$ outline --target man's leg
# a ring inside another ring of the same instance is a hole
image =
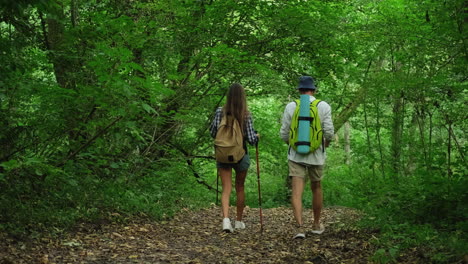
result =
[[[319,228],[320,224],[320,220],[321,212],[323,204],[323,196],[322,192],[321,183],[320,181],[314,181],[316,182],[311,182],[311,188],[313,195],[313,201],[312,199],[314,218],[314,227],[315,227]]]
[[[292,176],[292,191],[291,202],[295,219],[299,227],[303,225],[302,214],[302,195],[304,187],[304,178],[295,176]]]
[[[219,168],[219,174],[222,182],[222,186],[221,205],[223,218],[229,218],[229,200],[232,188],[232,169],[230,168]]]
[[[236,194],[237,200],[236,198],[237,213],[236,220],[238,221],[242,221],[244,206],[245,208],[245,198],[244,185],[247,173],[247,170],[240,172],[236,172],[235,186],[236,190]]]

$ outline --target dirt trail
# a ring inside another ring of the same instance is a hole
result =
[[[90,224],[81,224],[73,231],[59,237],[38,239],[26,242],[17,242],[0,234],[0,263],[40,263],[44,264],[59,263],[258,263],[369,263],[369,258],[375,250],[370,242],[372,236],[351,227],[349,223],[357,219],[357,213],[351,209],[343,208],[326,208],[323,213],[323,221],[327,230],[320,236],[307,231],[305,239],[293,240],[292,219],[290,208],[263,209],[264,230],[260,233],[259,214],[258,209],[246,208],[245,222],[248,228],[228,234],[221,231],[220,207],[214,207],[198,211],[183,211],[170,221],[156,222],[145,219],[136,220],[125,224],[114,223]],[[304,215],[309,222],[306,228],[310,229],[311,210],[305,210]]]

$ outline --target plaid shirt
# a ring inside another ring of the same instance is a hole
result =
[[[253,127],[253,120],[251,115],[249,114],[247,119],[245,120],[244,129],[244,141],[247,140],[251,145],[255,145],[258,141],[257,133],[255,131]],[[222,107],[218,107],[215,113],[215,116],[212,122],[210,129],[211,136],[215,139],[217,131],[222,118]]]

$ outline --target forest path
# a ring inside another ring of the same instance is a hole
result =
[[[26,242],[18,242],[0,235],[0,263],[40,263],[44,264],[57,263],[257,263],[369,263],[369,258],[375,250],[371,243],[372,235],[353,228],[348,224],[358,218],[356,211],[344,207],[324,208],[323,219],[326,229],[322,236],[310,233],[311,210],[305,210],[304,216],[309,224],[305,239],[294,240],[292,211],[288,208],[263,209],[264,230],[260,233],[259,209],[246,207],[244,220],[247,226],[245,230],[236,231],[230,234],[221,231],[220,208],[214,207],[196,211],[183,211],[169,221],[156,222],[145,219],[135,220],[125,224],[121,223],[81,224],[74,230],[59,237],[38,239]],[[233,207],[230,214],[235,216]]]

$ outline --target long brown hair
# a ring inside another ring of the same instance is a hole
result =
[[[245,91],[242,85],[238,84],[239,83],[235,83],[231,85],[227,94],[226,103],[223,108],[223,114],[230,114],[234,116],[238,121],[242,132],[244,131],[245,121],[248,115],[248,109],[246,99]]]

